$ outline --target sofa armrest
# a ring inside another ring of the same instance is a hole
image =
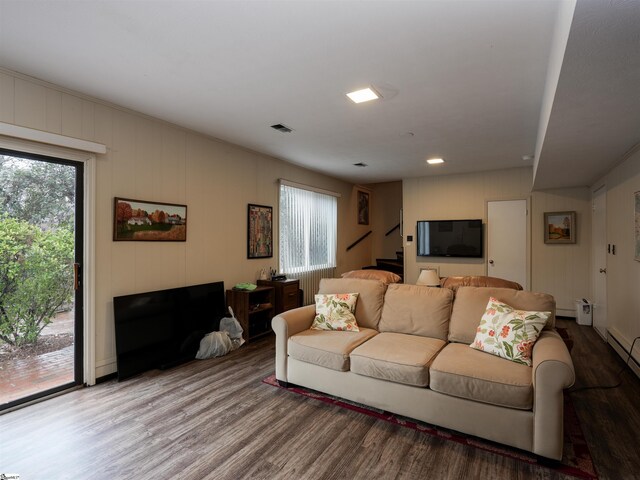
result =
[[[533,449],[534,453],[546,457],[560,460],[562,455],[563,437],[563,409],[564,405],[563,390],[572,386],[575,380],[575,373],[573,363],[568,350],[562,339],[555,330],[543,330],[533,349],[532,356],[534,399],[534,434]]]
[[[275,316],[272,320],[272,328],[276,335],[275,348],[276,346],[276,359],[275,368],[277,380],[287,382],[287,364],[288,352],[287,350],[289,337],[309,328],[311,325],[315,316],[315,304],[306,306],[287,311]]]

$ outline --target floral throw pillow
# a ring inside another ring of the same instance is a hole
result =
[[[534,344],[552,312],[523,311],[516,309],[491,297],[478,327],[474,342],[469,346],[471,347],[524,365],[531,366],[531,355]]]
[[[358,298],[359,293],[348,293],[344,294],[319,294],[315,295],[316,309],[316,314],[311,329],[322,330],[345,331],[359,331],[359,329],[354,315],[356,303]]]

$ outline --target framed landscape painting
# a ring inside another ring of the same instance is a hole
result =
[[[144,201],[115,197],[114,205],[113,241],[172,241],[177,242],[186,241],[187,219],[187,206],[183,205]]]
[[[565,212],[544,212],[544,243],[551,244],[576,243],[576,211],[569,211]]]
[[[273,256],[273,245],[272,222],[273,211],[272,207],[268,206],[248,204],[248,228],[247,251],[247,258],[251,259],[260,258],[269,258]]]

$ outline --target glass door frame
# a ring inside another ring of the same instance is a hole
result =
[[[69,166],[75,168],[74,237],[74,296],[74,376],[73,381],[19,398],[0,406],[0,412],[10,410],[16,407],[28,404],[40,399],[54,395],[69,389],[77,388],[85,383],[84,369],[85,365],[85,317],[84,313],[85,283],[83,278],[85,253],[85,165],[83,161],[60,158],[55,156],[45,155],[0,147],[0,154],[37,161]]]

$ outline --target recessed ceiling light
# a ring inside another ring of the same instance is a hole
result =
[[[371,87],[351,92],[346,94],[350,100],[357,104],[357,103],[361,103],[381,98],[381,95],[373,90]]]
[[[430,158],[432,159],[427,159],[426,162],[430,165],[440,164],[444,163],[444,159],[440,158]]]

